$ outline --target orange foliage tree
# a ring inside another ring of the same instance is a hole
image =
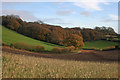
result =
[[[76,35],[77,34],[72,34],[72,35],[67,38],[66,37],[65,44],[69,46],[73,46],[77,49],[82,49],[80,48],[84,47],[83,39],[82,36]]]

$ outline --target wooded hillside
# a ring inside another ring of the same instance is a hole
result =
[[[52,43],[61,45],[70,46],[68,45],[72,46],[71,45],[79,47],[83,47],[84,45],[83,40],[86,41],[99,40],[105,37],[104,36],[104,35],[112,32],[112,34],[115,34],[114,30],[111,28],[105,28],[107,27],[102,28],[96,27],[95,29],[91,29],[85,28],[82,29],[78,27],[72,28],[63,28],[60,26],[51,25],[43,23],[42,21],[30,22],[23,21],[19,16],[12,15],[8,15],[6,16],[2,16],[2,25],[6,27],[19,33],[32,38],[43,41]],[[105,32],[107,31],[107,33],[103,33]]]

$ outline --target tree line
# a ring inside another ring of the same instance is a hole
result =
[[[94,28],[96,29],[92,29],[84,28],[82,29],[78,27],[72,28],[63,28],[60,26],[58,26],[46,24],[39,20],[40,21],[32,22],[27,22],[22,20],[19,16],[13,15],[8,15],[6,16],[2,16],[2,25],[6,27],[19,33],[32,38],[39,40],[56,44],[68,46],[75,46],[75,48],[82,48],[84,45],[83,41],[87,41],[98,40],[103,38],[105,34],[102,34],[107,30],[109,29],[102,30],[102,29],[98,27]],[[111,28],[110,31],[113,31],[112,33],[114,33],[114,32],[113,28],[112,30]],[[102,32],[101,31],[101,30],[104,31]]]

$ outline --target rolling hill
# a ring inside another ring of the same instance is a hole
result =
[[[50,51],[52,48],[57,46],[60,47],[64,47],[62,46],[56,45],[54,44],[41,41],[33,39],[29,37],[27,37],[16,32],[9,29],[7,29],[7,28],[2,26],[2,38],[3,42],[7,43],[9,46],[11,43],[18,42],[22,42],[34,45],[41,45],[45,47],[45,49]],[[113,46],[118,45],[118,43],[109,41],[101,40],[97,40],[99,41],[92,41],[84,42],[85,45],[84,48],[94,48],[92,47],[102,49],[106,47],[110,47]]]
[[[18,42],[22,42],[34,45],[41,45],[45,47],[45,49],[50,51],[52,48],[58,46],[59,47],[63,47],[58,45],[57,45],[45,42],[33,39],[20,34],[16,32],[9,29],[7,29],[7,28],[2,26],[2,41],[8,44],[9,46],[11,43]]]

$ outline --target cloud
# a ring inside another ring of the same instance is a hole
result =
[[[85,1],[83,2],[89,1],[89,2],[93,0],[3,0],[1,1],[4,2],[76,2]],[[119,0],[105,0],[105,1],[103,0],[99,0],[99,2],[103,2],[107,1],[112,2],[119,2]],[[95,1],[97,0],[94,0]]]
[[[107,15],[109,16],[109,18],[105,18],[101,21],[106,22],[113,22],[114,20],[114,22],[119,20],[117,15],[111,14]]]
[[[12,10],[2,10],[2,15],[9,15],[14,14],[12,15],[17,15],[21,18],[26,21],[36,21],[40,19],[38,18],[37,18],[30,12],[22,10],[16,10],[10,9]]]
[[[22,19],[26,21],[30,21],[31,22],[41,20],[44,22],[50,23],[51,24],[55,24],[66,25],[70,24],[68,25],[72,24],[68,22],[70,21],[64,21],[63,19],[59,18],[48,18],[44,19],[36,18],[31,12],[23,10],[16,10],[10,9],[12,10],[4,10],[0,11],[2,12],[2,15],[17,15]]]
[[[85,12],[81,12],[80,14],[87,17],[91,15],[90,14],[88,11],[83,11]]]
[[[102,22],[109,22],[114,21],[110,19],[110,18],[108,19],[103,19]]]
[[[52,24],[53,24],[66,25],[70,25],[73,24],[68,22],[70,21],[66,21],[60,18],[48,18],[41,21]]]
[[[73,14],[75,14],[75,11],[71,10],[58,10],[60,11],[56,11],[56,14],[60,16],[67,16]]]
[[[99,11],[103,9],[100,7],[101,2],[102,3],[106,5],[110,4],[105,0],[83,0],[85,1],[74,2],[74,4],[73,5],[83,8],[87,10],[98,10]]]
[[[50,18],[42,20],[45,22],[52,23],[58,23],[64,20],[61,19],[59,18]]]
[[[103,3],[106,5],[110,5],[111,4],[107,2]]]
[[[110,18],[113,20],[118,20],[118,16],[117,15],[109,14]]]

